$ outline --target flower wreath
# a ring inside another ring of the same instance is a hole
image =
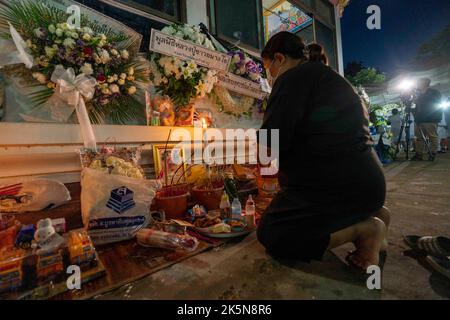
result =
[[[251,117],[255,103],[258,107],[258,111],[262,112],[263,101],[242,94],[232,93],[226,88],[219,86],[214,86],[214,93],[216,98],[216,102],[219,107],[219,111],[239,118],[243,116]],[[262,77],[262,67],[242,51],[239,50],[230,52],[229,54],[232,58],[232,60],[229,68],[229,72],[259,84]]]

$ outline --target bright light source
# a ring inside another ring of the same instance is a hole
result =
[[[442,102],[439,107],[442,109],[445,109],[443,110],[450,108],[450,101],[446,101],[448,102]]]
[[[414,87],[415,83],[415,82],[409,79],[405,79],[399,83],[398,87],[401,91],[405,92],[409,91]]]

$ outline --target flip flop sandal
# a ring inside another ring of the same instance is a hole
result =
[[[427,256],[426,260],[433,269],[435,271],[448,279],[450,279],[450,260],[447,256],[447,258],[442,258],[430,256]]]
[[[450,239],[443,237],[434,237],[428,236],[422,237],[414,235],[409,236],[405,236],[404,239],[405,242],[409,247],[418,252],[433,256],[438,257],[444,258],[450,256]]]

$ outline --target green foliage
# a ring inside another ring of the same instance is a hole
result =
[[[49,25],[62,22],[67,21],[69,14],[54,7],[46,0],[35,1],[27,0],[23,1],[13,0],[8,2],[6,6],[0,5],[0,30],[6,31],[9,28],[8,21],[17,29],[20,34],[32,34],[35,29],[42,27],[48,28]],[[125,34],[116,32],[109,27],[88,19],[86,15],[82,14],[81,19],[81,25],[91,28],[94,32],[104,34],[109,38],[111,42],[121,43],[129,39]],[[4,33],[4,36],[9,37],[9,33]]]
[[[419,49],[416,56],[413,61],[413,63],[422,67],[436,67],[442,65],[448,64],[450,60],[450,23],[447,27],[436,35],[430,40],[422,44]]]
[[[386,105],[374,105],[370,106],[369,115],[370,121],[372,125],[378,128],[380,127],[387,126],[388,122],[387,124],[388,119],[391,114],[393,109],[400,109],[399,105],[395,104],[388,104]]]
[[[384,74],[380,73],[374,68],[368,68],[360,71],[354,77],[350,76],[347,77],[350,82],[356,87],[361,86],[366,86],[370,85],[381,84],[385,82],[386,78]]]

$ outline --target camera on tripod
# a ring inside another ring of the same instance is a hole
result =
[[[394,160],[395,160],[400,150],[400,147],[403,136],[405,137],[405,150],[406,160],[409,160],[410,146],[410,142],[412,139],[410,131],[411,126],[414,122],[412,116],[415,116],[414,111],[415,104],[417,100],[420,95],[420,92],[417,86],[416,82],[409,79],[405,79],[399,84],[398,88],[401,92],[400,101],[401,101],[401,105],[404,109],[404,116],[402,122],[400,134],[398,138]],[[419,127],[417,131],[421,136],[427,148],[430,158],[430,159],[434,159],[429,143],[424,135],[423,130]]]

